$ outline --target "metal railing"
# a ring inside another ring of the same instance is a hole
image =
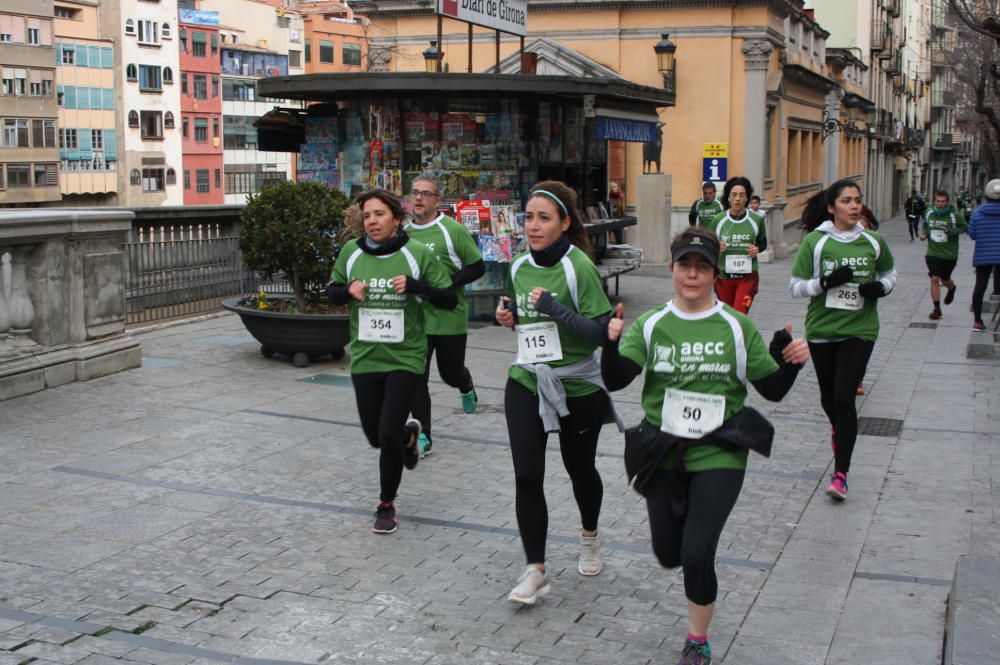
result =
[[[148,323],[189,316],[218,310],[223,299],[254,290],[257,282],[252,275],[244,270],[236,236],[200,239],[158,240],[125,243],[126,324]]]

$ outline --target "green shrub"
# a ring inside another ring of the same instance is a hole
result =
[[[239,242],[245,267],[249,270],[260,273],[265,279],[280,277],[287,279],[293,289],[297,306],[302,310],[308,301],[318,301],[322,296],[341,246],[339,238],[347,200],[343,193],[316,182],[283,182],[265,187],[261,192],[248,198],[248,203],[242,214]]]

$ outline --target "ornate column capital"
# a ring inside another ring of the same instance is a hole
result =
[[[745,70],[753,70],[757,69],[764,70],[768,68],[771,53],[775,49],[769,41],[760,39],[752,39],[743,41],[742,50],[745,55]]]

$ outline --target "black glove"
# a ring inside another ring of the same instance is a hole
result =
[[[850,281],[853,277],[853,270],[848,266],[841,266],[832,271],[829,275],[824,276],[820,278],[820,285],[823,290],[827,290],[844,284]]]
[[[782,355],[782,353],[786,346],[791,343],[793,339],[786,329],[782,328],[775,332],[769,345],[769,353],[779,365],[785,364]]]
[[[860,295],[865,299],[872,300],[882,297],[886,295],[886,290],[884,284],[880,281],[877,280],[860,285],[858,289]]]

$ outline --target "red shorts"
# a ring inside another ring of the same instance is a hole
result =
[[[715,283],[715,292],[718,299],[744,314],[748,313],[759,286],[759,275],[756,271],[740,277],[732,278],[718,278]]]

